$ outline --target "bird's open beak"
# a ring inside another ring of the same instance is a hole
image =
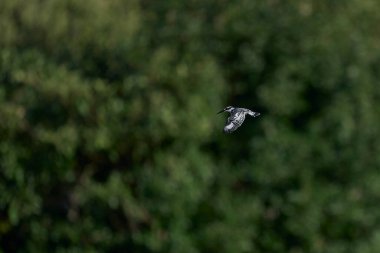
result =
[[[224,109],[220,111],[216,114],[219,114],[225,111],[224,110]]]

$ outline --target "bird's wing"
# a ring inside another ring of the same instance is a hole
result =
[[[228,133],[230,133],[234,131],[239,127],[241,126],[244,121],[245,117],[245,115],[243,112],[239,112],[230,116],[227,120],[227,122],[224,128],[224,131]]]

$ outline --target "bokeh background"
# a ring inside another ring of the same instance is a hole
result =
[[[379,253],[380,248],[380,2],[376,0],[191,0],[187,1],[121,0],[0,0],[0,252],[42,252],[227,253]],[[227,116],[215,114],[227,105],[246,107],[263,113],[259,118],[249,118],[237,132],[227,136],[221,132]]]

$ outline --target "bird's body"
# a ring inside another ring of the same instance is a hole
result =
[[[226,133],[231,133],[241,126],[244,121],[247,114],[253,117],[256,117],[260,115],[260,113],[252,111],[248,109],[244,108],[237,108],[230,106],[228,106],[218,113],[225,112],[229,112],[230,116],[228,117],[227,122],[225,126],[223,131]]]

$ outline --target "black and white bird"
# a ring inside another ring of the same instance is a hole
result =
[[[246,114],[247,114],[253,117],[256,117],[260,115],[260,113],[252,111],[248,109],[244,108],[236,108],[232,106],[228,106],[221,111],[217,114],[224,112],[229,112],[230,116],[228,117],[227,122],[225,126],[223,131],[226,133],[231,133],[241,126],[245,119]]]

